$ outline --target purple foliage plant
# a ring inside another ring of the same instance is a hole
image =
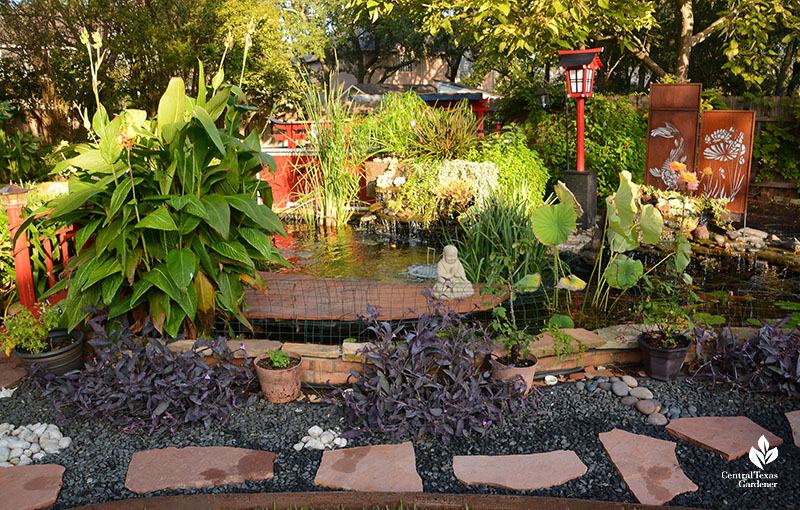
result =
[[[364,431],[385,433],[393,437],[408,434],[414,437],[436,436],[446,443],[453,438],[467,438],[475,434],[484,434],[492,425],[502,424],[504,413],[533,404],[533,399],[523,399],[523,379],[508,381],[495,380],[486,368],[494,346],[489,334],[480,324],[467,324],[462,316],[437,304],[432,312],[420,315],[413,324],[394,326],[387,322],[378,321],[378,309],[370,306],[367,318],[372,324],[369,330],[377,336],[374,342],[361,351],[365,357],[364,374],[350,371],[355,381],[350,388],[335,391],[330,397],[345,408],[350,423]]]

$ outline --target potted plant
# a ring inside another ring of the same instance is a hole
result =
[[[286,403],[297,399],[300,395],[302,369],[301,364],[302,359],[300,355],[279,350],[272,350],[257,356],[254,361],[256,371],[262,391],[266,399],[273,403]]]
[[[7,317],[4,322],[5,332],[2,336],[2,346],[8,356],[13,351],[28,372],[32,363],[42,363],[51,374],[62,375],[70,371],[80,369],[83,364],[83,333],[79,330],[70,331],[57,328],[61,317],[60,310],[45,303],[39,303],[36,307],[36,315],[26,308],[11,316]]]
[[[501,335],[505,352],[504,356],[492,356],[492,376],[496,379],[506,380],[521,377],[525,384],[524,396],[528,395],[533,387],[533,382],[538,364],[538,360],[536,356],[530,353],[530,343],[533,338],[526,330],[517,328],[513,317],[509,318],[505,308],[498,306],[493,309],[493,315],[492,330]]]
[[[691,340],[685,333],[689,326],[689,319],[693,304],[697,299],[693,292],[679,284],[679,274],[671,272],[663,279],[655,280],[648,276],[644,276],[646,298],[640,301],[638,306],[645,325],[652,326],[652,330],[641,333],[638,338],[644,369],[651,378],[664,381],[673,381],[677,378],[691,344]],[[680,275],[687,279],[689,275]]]

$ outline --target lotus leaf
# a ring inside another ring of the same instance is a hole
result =
[[[548,326],[555,326],[561,329],[570,328],[574,328],[575,326],[573,319],[569,316],[565,315],[557,314],[551,317],[548,322]]]
[[[639,223],[642,231],[642,241],[647,244],[655,244],[659,242],[663,228],[663,218],[659,210],[652,205],[647,204],[642,207]]]
[[[604,277],[611,287],[619,289],[626,289],[631,287],[637,283],[643,274],[643,265],[641,261],[635,260],[622,256],[608,265],[604,273]]]
[[[560,203],[565,203],[570,205],[575,211],[577,217],[581,217],[583,215],[584,211],[582,207],[572,192],[562,181],[558,181],[557,185],[554,188],[555,193]]]
[[[521,292],[534,292],[540,287],[542,279],[540,273],[533,274],[528,274],[521,279],[517,284],[517,289]]]
[[[575,230],[577,217],[573,208],[568,204],[564,203],[560,203],[555,205],[543,205],[536,209],[532,215],[534,233],[538,240],[544,244],[550,246],[554,246],[566,242],[570,233]]]
[[[559,279],[556,288],[571,291],[579,291],[584,289],[587,285],[585,281],[574,275],[568,275],[570,276],[565,276]]]

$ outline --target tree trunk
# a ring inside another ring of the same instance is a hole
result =
[[[779,96],[783,96],[786,92],[788,81],[788,75],[791,64],[795,59],[796,45],[797,39],[791,40],[786,48],[786,52],[782,61],[777,75],[774,95]]]
[[[693,34],[694,26],[693,5],[692,0],[675,0],[679,13],[681,24],[677,47],[677,55],[675,67],[675,74],[681,82],[685,82],[688,76],[690,57],[693,42],[692,38]]]

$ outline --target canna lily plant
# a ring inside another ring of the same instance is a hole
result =
[[[271,187],[256,177],[265,167],[276,169],[272,157],[262,153],[258,133],[241,134],[242,116],[253,111],[239,86],[223,84],[222,66],[212,81],[211,95],[206,87],[201,62],[197,97],[188,97],[183,79],[173,77],[159,102],[157,115],[151,119],[143,110],[125,110],[110,120],[98,97],[97,112],[90,123],[93,141],[75,146],[76,155],[57,166],[80,168],[78,176],[70,182],[70,193],[48,203],[50,223],[81,225],[75,236],[77,255],[68,262],[69,276],[50,289],[49,294],[69,288],[63,307],[67,328],[73,328],[89,315],[88,306],[108,307],[110,319],[130,313],[140,326],[149,312],[158,331],[175,338],[181,331],[191,338],[209,332],[218,313],[247,323],[243,314],[245,285],[267,290],[254,262],[288,264],[272,245],[270,236],[286,234],[283,225],[271,208]],[[86,42],[90,55],[103,44],[99,39],[91,45]],[[96,89],[96,67],[92,64],[93,85]]]

